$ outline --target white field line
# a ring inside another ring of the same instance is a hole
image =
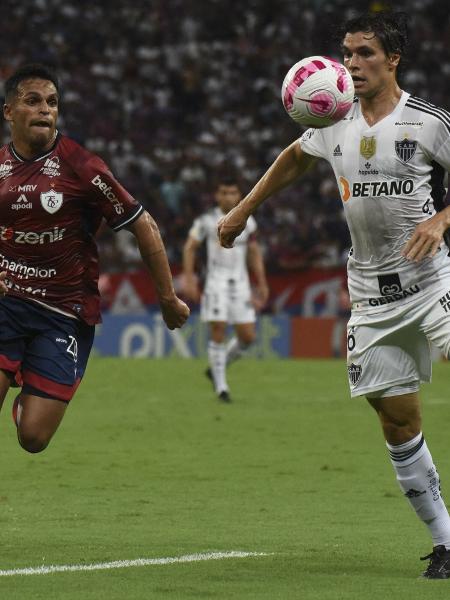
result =
[[[231,551],[226,552],[214,552],[193,554],[176,557],[154,558],[142,558],[131,560],[121,560],[110,562],[85,564],[65,565],[54,565],[4,570],[0,570],[0,577],[32,575],[41,575],[65,572],[92,571],[156,565],[163,565],[179,563],[184,563],[235,558],[242,558],[263,556],[267,556],[267,553],[259,552]]]

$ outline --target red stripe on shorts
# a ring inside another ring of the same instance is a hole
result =
[[[7,357],[8,356],[2,355],[0,353],[0,369],[3,369],[10,372],[15,373],[20,368],[21,362],[22,361],[16,360],[12,360]]]
[[[24,371],[22,374],[24,384],[28,384],[37,389],[42,391],[55,398],[67,401],[71,400],[77,389],[81,380],[79,377],[72,386],[58,383],[30,371]]]

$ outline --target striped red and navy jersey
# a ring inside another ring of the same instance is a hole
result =
[[[22,159],[11,143],[0,148],[0,271],[7,271],[7,283],[10,295],[43,303],[49,307],[79,317],[90,325],[100,321],[98,281],[98,257],[95,235],[103,218],[115,232],[129,225],[142,214],[143,208],[118,182],[102,160],[68,137],[58,134],[53,149],[31,160]]]

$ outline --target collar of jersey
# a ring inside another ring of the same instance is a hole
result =
[[[27,159],[23,157],[16,151],[12,142],[10,142],[9,147],[11,153],[18,161],[25,162],[34,162],[39,161],[45,158],[51,154],[54,150],[59,141],[60,135],[58,131],[56,131],[56,135],[54,143],[51,148],[44,153],[37,156],[31,159]]]

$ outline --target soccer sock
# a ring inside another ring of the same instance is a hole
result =
[[[440,492],[440,479],[421,431],[415,438],[403,444],[394,446],[388,443],[387,445],[391,459],[400,487],[419,517],[427,526],[431,534],[434,546],[443,545],[450,550],[450,518]]]
[[[213,341],[209,341],[208,346],[208,357],[210,366],[213,376],[216,392],[219,393],[223,391],[228,391],[228,387],[225,374],[226,364],[226,345],[223,343],[217,343]]]
[[[245,344],[239,340],[236,336],[233,336],[226,345],[226,366],[230,365],[233,362],[241,358],[245,353],[249,345]]]

